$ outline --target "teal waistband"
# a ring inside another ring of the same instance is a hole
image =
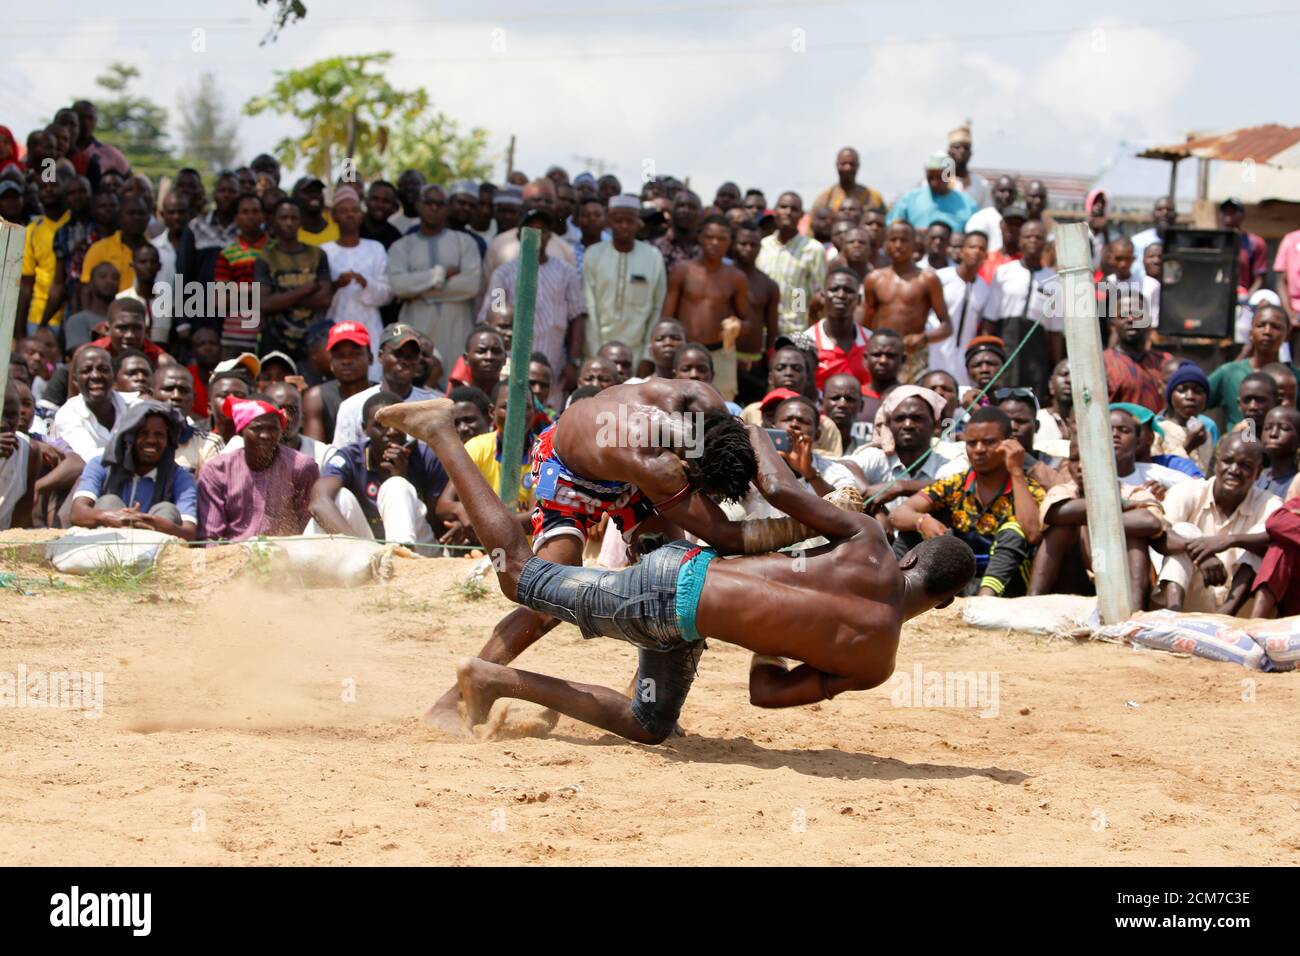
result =
[[[703,636],[697,631],[696,622],[697,610],[702,593],[709,563],[717,556],[717,552],[710,548],[701,548],[699,552],[690,557],[680,566],[677,577],[677,586],[675,598],[675,610],[680,630],[684,639],[692,642],[702,640]]]

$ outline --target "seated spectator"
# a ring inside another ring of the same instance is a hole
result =
[[[124,348],[113,357],[113,365],[115,380],[115,388],[121,393],[132,393],[141,397],[150,397],[154,371],[143,351],[135,348]]]
[[[892,329],[882,327],[872,336],[866,348],[866,362],[871,374],[871,383],[863,388],[863,416],[874,422],[882,402],[894,388],[898,387],[906,352],[901,334]]]
[[[493,417],[491,403],[486,394],[480,390],[471,386],[462,386],[452,390],[449,396],[454,404],[452,411],[453,424],[463,444],[475,437],[491,430]]]
[[[245,446],[240,454],[220,455],[202,467],[198,481],[198,506],[199,532],[202,539],[239,541],[259,535],[300,535],[310,517],[309,507],[313,485],[319,477],[319,469],[314,460],[281,444],[285,423],[284,413],[266,401],[231,396],[223,400],[222,415],[233,423],[235,433],[244,437]]]
[[[707,347],[697,343],[687,343],[678,350],[673,361],[673,378],[697,380],[714,387],[715,368],[712,353]],[[616,382],[616,371],[609,361],[598,357],[588,360],[588,363],[598,363],[593,366],[593,373],[588,375],[588,380],[583,379],[581,367],[579,372],[578,385],[598,385],[602,382],[609,383],[600,387],[608,387]],[[724,404],[731,414],[740,417],[741,408],[733,402],[724,400]]]
[[[1265,366],[1260,370],[1273,378],[1278,387],[1279,401],[1280,405],[1293,408],[1297,407],[1297,398],[1298,382],[1290,366],[1279,361]]]
[[[421,336],[410,326],[400,323],[385,327],[379,338],[379,362],[381,373],[380,383],[351,395],[339,405],[332,443],[336,448],[361,441],[364,436],[361,421],[361,412],[365,402],[370,396],[386,390],[398,395],[401,401],[419,401],[440,397],[442,393],[416,384],[417,375],[422,369]]]
[[[617,371],[613,363],[606,359],[596,356],[585,360],[579,368],[576,383],[578,387],[591,386],[599,392],[618,383]],[[704,374],[708,377],[702,380],[711,381],[712,375],[712,367],[706,348],[704,357],[687,353],[685,368],[679,363],[683,363],[682,353],[687,351],[690,346],[684,346],[678,352],[675,362],[675,376],[695,378]]]
[[[999,408],[979,408],[970,415],[963,433],[969,468],[938,480],[900,505],[891,516],[891,523],[899,532],[893,549],[899,558],[922,540],[951,532],[969,545],[986,563],[977,594],[1016,597],[1027,593],[1033,549],[1041,538],[1040,504],[1045,490],[1024,472],[1024,447],[1011,437],[1011,422]]]
[[[120,418],[104,451],[88,458],[72,499],[71,520],[76,527],[146,528],[190,540],[195,538],[197,523],[196,491],[193,476],[174,461],[182,417],[171,405],[144,399],[129,407]]]
[[[788,397],[778,404],[773,415],[773,427],[785,431],[790,439],[789,449],[779,452],[792,470],[809,485],[810,490],[822,497],[837,488],[859,485],[853,475],[844,465],[821,456],[813,451],[820,426],[818,410],[813,402],[803,395]]]
[[[334,456],[335,448],[327,443],[312,438],[301,433],[302,419],[302,397],[296,386],[290,382],[280,381],[271,384],[264,392],[265,398],[285,414],[285,427],[281,441],[286,447],[311,457],[323,472],[326,462]],[[236,434],[226,446],[226,453],[237,452],[245,446],[242,438]]]
[[[62,405],[54,419],[52,437],[61,439],[84,461],[107,446],[113,428],[127,407],[127,401],[114,387],[114,378],[110,355],[104,348],[88,345],[81,348],[73,358],[70,376],[79,392]]]
[[[855,463],[861,471],[865,484],[861,489],[871,511],[875,513],[891,512],[906,499],[930,486],[950,463],[950,459],[931,447],[946,405],[944,399],[936,392],[917,386],[900,386],[891,395],[885,406],[884,428],[890,431],[892,450],[888,452],[878,446],[863,446],[841,461]]]
[[[1050,455],[1035,454],[1039,407],[1037,398],[1030,388],[995,388],[992,393],[995,404],[1008,416],[1012,426],[1012,435],[1026,450],[1024,464],[1028,474],[1046,489],[1070,479],[1068,473],[1062,466],[1062,462]]]
[[[1049,489],[1040,505],[1043,539],[1033,561],[1029,595],[1060,593],[1095,594],[1095,579],[1084,495],[1084,485],[1077,438],[1069,442],[1068,480]],[[1157,498],[1146,488],[1121,483],[1119,485],[1131,596],[1134,609],[1144,609],[1148,606],[1151,578],[1150,541],[1165,531],[1163,510]],[[1127,472],[1133,468],[1132,447],[1127,445],[1125,452],[1130,459],[1117,462],[1117,470]]]
[[[92,340],[91,344],[108,350],[111,355],[115,356],[124,349],[131,348],[142,350],[153,366],[172,363],[176,360],[148,338],[148,327],[144,304],[135,299],[123,298],[114,300],[108,309],[108,330],[105,336]]]
[[[1256,571],[1270,543],[1265,521],[1282,504],[1277,497],[1255,486],[1263,461],[1262,445],[1229,433],[1218,445],[1214,478],[1192,480],[1169,490],[1163,503],[1169,529],[1162,542],[1156,542],[1155,549],[1166,556],[1160,568],[1156,597],[1170,610],[1235,615],[1243,611],[1250,597]]]
[[[154,288],[161,268],[160,250],[150,242],[139,244],[132,252],[131,269],[134,277],[132,286],[118,294],[118,298],[132,298],[144,305],[149,340],[164,349],[171,335],[172,319],[167,308],[155,308]]]
[[[331,378],[309,389],[303,396],[304,434],[319,441],[325,441],[334,434],[338,410],[343,401],[370,387],[369,370],[372,360],[369,334],[365,327],[357,323],[343,322],[330,327],[326,344]]]
[[[1300,448],[1300,411],[1291,406],[1279,405],[1268,412],[1265,418],[1262,441],[1266,464],[1256,483],[1258,487],[1282,499],[1287,497],[1289,488],[1297,474],[1297,452]]]
[[[1156,421],[1153,413],[1145,407],[1126,403],[1115,403],[1110,406],[1110,419],[1113,441],[1118,441],[1117,434],[1131,431],[1136,445],[1134,472],[1119,474],[1121,482],[1146,486],[1159,498],[1163,498],[1164,491],[1176,484],[1202,477],[1190,458],[1164,455],[1157,462],[1151,451],[1154,440],[1163,434],[1162,426]]]
[[[1300,497],[1289,495],[1285,503],[1270,514],[1264,522],[1269,541],[1269,545],[1255,577],[1253,588],[1255,602],[1253,616],[1261,618],[1288,617],[1300,615]]]
[[[422,442],[410,441],[400,430],[377,423],[374,415],[381,409],[400,401],[394,393],[380,392],[368,398],[363,407],[364,440],[333,451],[313,488],[311,502],[312,523],[307,532],[337,534],[409,544],[434,542],[430,519],[448,483],[448,477],[434,453]]]
[[[1067,443],[1073,435],[1073,401],[1069,362],[1067,358],[1058,363],[1047,383],[1052,402],[1040,409],[1037,415],[1039,426],[1036,436],[1036,444],[1050,454],[1060,454],[1055,449],[1057,443]]]
[[[851,455],[865,444],[870,432],[870,424],[858,421],[864,402],[859,381],[852,375],[845,373],[837,373],[826,378],[822,393],[821,418],[829,419],[839,432],[843,456]]]
[[[274,383],[282,382],[291,377],[297,378],[299,374],[297,363],[285,353],[278,351],[272,351],[262,356],[259,360],[260,366],[257,377],[256,388],[263,393]]]
[[[996,378],[1006,362],[1006,348],[1001,338],[991,335],[981,335],[972,339],[965,352],[965,362],[967,373],[972,385],[961,389],[959,398],[963,408],[970,409],[973,401],[977,407],[991,404],[987,394],[976,398]]]
[[[208,431],[196,425],[190,416],[195,403],[195,395],[192,377],[189,370],[178,365],[164,365],[153,374],[153,398],[174,408],[182,418],[174,459],[180,467],[191,472],[197,472],[201,465],[212,459],[223,450],[224,444],[219,435]]]
[[[258,359],[249,352],[219,363],[214,370],[208,384],[210,417],[201,424],[219,436],[225,444],[232,440],[236,435],[234,423],[224,412],[226,398],[233,396],[242,399],[249,398],[253,392],[253,382],[260,367]]]
[[[42,463],[40,454],[33,454],[31,439],[19,430],[20,401],[16,383],[11,381],[6,385],[0,417],[0,531],[12,528],[32,528],[34,490],[39,477]]]
[[[210,397],[208,393],[208,385],[217,366],[223,360],[219,334],[214,328],[202,326],[193,331],[190,341],[190,362],[186,367],[191,374],[194,387],[194,407],[207,411],[210,407]]]
[[[1231,431],[1244,431],[1250,440],[1257,441],[1262,434],[1264,418],[1271,409],[1279,405],[1280,397],[1276,382],[1269,374],[1261,371],[1248,374],[1241,381],[1237,391],[1237,401],[1239,418],[1235,426],[1230,426]]]
[[[1165,385],[1166,407],[1158,421],[1166,437],[1172,444],[1180,445],[1195,462],[1203,474],[1209,471],[1213,450],[1219,439],[1218,424],[1204,413],[1209,395],[1209,379],[1196,363],[1183,360],[1173,371]]]

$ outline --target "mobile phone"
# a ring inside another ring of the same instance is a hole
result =
[[[791,446],[789,433],[782,429],[764,428],[765,431],[778,451],[788,451]]]

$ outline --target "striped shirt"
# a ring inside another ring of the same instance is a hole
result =
[[[782,243],[775,232],[762,240],[756,266],[776,283],[780,289],[779,330],[781,334],[795,334],[809,325],[809,313],[812,297],[823,289],[825,270],[825,253],[821,243],[810,237],[796,234],[788,243]]]
[[[218,303],[218,314],[224,313],[221,341],[223,346],[244,351],[255,351],[260,327],[260,315],[243,315],[241,310],[230,306],[241,301],[251,301],[251,290],[255,283],[254,275],[255,265],[268,238],[262,234],[255,243],[249,243],[239,236],[222,249],[215,262],[214,283],[238,283],[241,288],[237,294],[234,302]]]
[[[533,350],[545,353],[558,376],[568,361],[566,338],[570,323],[579,316],[586,314],[587,308],[579,274],[573,266],[550,255],[548,247],[548,259],[538,269],[536,304],[533,325]],[[496,268],[491,276],[477,320],[484,322],[497,296],[504,295],[506,302],[514,309],[519,263],[517,258]]]

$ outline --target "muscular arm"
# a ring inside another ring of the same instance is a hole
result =
[[[1123,527],[1126,535],[1139,538],[1152,538],[1159,534],[1163,526],[1161,520],[1147,507],[1134,507],[1123,511],[1122,517]],[[1081,526],[1087,523],[1086,503],[1084,499],[1074,499],[1059,503],[1048,511],[1045,522],[1047,526]]]
[[[917,491],[891,513],[891,522],[895,529],[902,531],[919,531],[919,524],[922,518],[933,510],[935,502],[927,495]]]
[[[20,280],[20,289],[16,317],[15,329],[25,332],[34,290],[35,275],[23,275]]]
[[[43,315],[40,320],[42,325],[47,324],[64,304],[66,297],[66,270],[64,261],[60,258],[56,263],[55,270]]]
[[[776,450],[765,430],[758,426],[748,425],[747,429],[757,457],[757,473],[755,482],[760,492],[772,505],[817,533],[831,540],[852,537],[864,529],[869,519],[865,515],[847,512],[816,495],[811,494],[798,483],[786,462]]]
[[[751,705],[766,708],[781,708],[806,705],[830,699],[844,691],[867,689],[877,684],[823,672],[807,664],[801,664],[790,670],[782,659],[755,655],[751,662],[749,692]]]
[[[741,322],[740,336],[748,335],[754,326],[754,321],[750,311],[748,295],[748,284],[744,274],[735,269],[735,281],[732,299],[733,313]]]
[[[863,326],[874,331],[875,327],[874,323],[878,302],[874,288],[873,276],[869,274],[863,285],[863,299],[862,304]]]

